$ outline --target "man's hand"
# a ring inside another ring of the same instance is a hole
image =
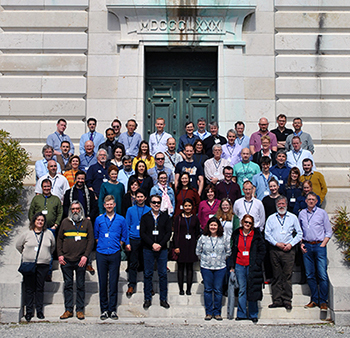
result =
[[[304,255],[307,251],[307,249],[306,249],[304,244],[302,242],[301,247],[301,249]]]
[[[152,245],[152,248],[153,250],[158,252],[159,251],[161,250],[161,246],[159,244],[155,243]]]
[[[66,265],[66,263],[64,259],[64,256],[59,256],[58,259],[60,265]]]
[[[177,254],[180,254],[180,250],[181,249],[177,248],[173,251]]]
[[[280,242],[279,241],[276,245],[279,249],[284,250],[285,246],[285,244]]]
[[[216,185],[219,179],[216,177],[212,177],[210,180],[211,183],[215,185]]]
[[[85,266],[87,261],[87,257],[83,256],[82,256],[78,265],[80,267],[84,267]]]
[[[126,251],[131,251],[131,245],[129,244],[130,245],[126,245],[125,248]]]
[[[285,251],[286,252],[291,250],[292,249],[292,245],[289,243],[290,244],[285,244],[283,251]]]

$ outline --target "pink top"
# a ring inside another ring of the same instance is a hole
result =
[[[205,226],[210,218],[215,215],[219,207],[220,203],[221,202],[217,199],[215,199],[213,204],[211,206],[209,205],[207,200],[201,201],[198,208],[198,218],[200,222],[201,226],[201,227],[203,230]]]
[[[261,131],[256,131],[258,132],[255,132],[251,135],[249,145],[252,146],[253,144],[255,151],[256,152],[257,152],[261,150],[261,138],[263,135],[259,132]],[[265,135],[269,136],[271,140],[270,149],[272,149],[272,147],[277,147],[277,139],[275,134],[269,131]]]

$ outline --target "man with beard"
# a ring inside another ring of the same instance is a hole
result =
[[[265,238],[270,244],[270,257],[273,274],[272,284],[271,286],[273,303],[268,306],[270,308],[284,307],[288,310],[292,310],[292,276],[295,258],[295,245],[301,241],[302,237],[302,232],[297,217],[293,214],[287,211],[287,198],[284,196],[280,196],[276,198],[276,204],[277,212],[273,214],[267,219],[265,227]],[[293,238],[293,233],[297,233]]]
[[[59,263],[63,274],[64,282],[64,289],[65,311],[60,317],[60,319],[65,319],[73,317],[73,270],[76,274],[76,315],[79,320],[84,319],[85,291],[85,274],[87,259],[92,250],[94,243],[94,235],[91,221],[85,218],[83,208],[79,201],[76,200],[71,203],[68,217],[63,220],[61,224],[57,240],[57,251]]]
[[[135,174],[135,172],[132,168],[132,158],[130,155],[126,155],[122,157],[123,169],[119,171],[117,179],[118,181],[119,182],[123,184],[125,188],[125,193],[127,193],[128,189],[128,182],[130,177]]]

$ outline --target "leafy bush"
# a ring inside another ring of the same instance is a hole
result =
[[[29,155],[25,149],[21,147],[19,141],[12,139],[9,133],[3,130],[0,130],[0,238],[11,230],[11,228],[18,219],[22,210],[19,200],[22,192],[24,178],[29,174],[28,164],[30,159]]]
[[[350,221],[349,213],[347,212],[346,207],[341,207],[336,210],[335,215],[332,219],[333,229],[334,234],[338,242],[343,245],[345,248],[345,250],[341,252],[343,253],[345,257],[343,258],[347,261],[350,261]]]

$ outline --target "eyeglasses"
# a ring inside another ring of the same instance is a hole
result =
[[[152,204],[159,205],[162,203],[159,201],[151,201],[150,203]]]
[[[165,158],[156,158],[156,160],[165,160]]]
[[[245,225],[246,224],[252,225],[253,223],[248,221],[244,221]]]

